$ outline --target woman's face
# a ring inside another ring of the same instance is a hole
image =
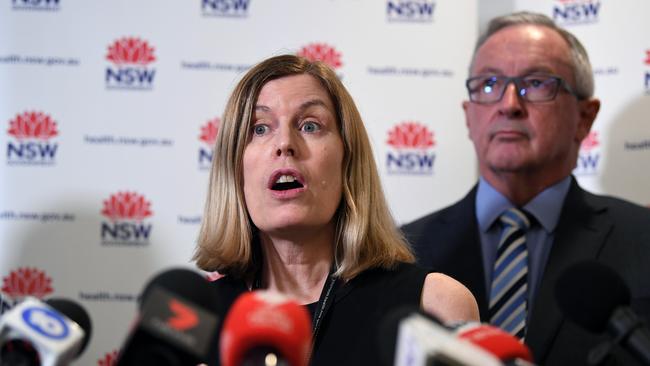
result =
[[[247,209],[256,227],[264,233],[280,235],[301,232],[313,233],[317,230],[333,226],[333,218],[342,196],[342,168],[344,149],[336,118],[333,103],[326,91],[314,77],[305,74],[284,77],[270,81],[262,87],[255,106],[253,121],[248,143],[244,151],[243,160],[244,192]]]

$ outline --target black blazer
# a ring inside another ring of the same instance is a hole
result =
[[[587,352],[608,337],[593,334],[583,330],[565,318],[555,302],[554,289],[558,276],[570,265],[579,261],[596,259],[614,268],[630,288],[632,295],[632,308],[646,319],[650,319],[650,209],[615,198],[595,195],[580,188],[573,178],[555,233],[555,238],[534,302],[527,331],[526,343],[532,350],[536,363],[542,365],[576,365],[587,364]],[[485,287],[484,273],[475,209],[476,185],[464,198],[455,204],[403,226],[403,231],[414,249],[419,263],[451,276],[467,286],[477,299],[482,321],[488,321],[488,292]],[[616,350],[617,364],[635,364],[628,356]]]

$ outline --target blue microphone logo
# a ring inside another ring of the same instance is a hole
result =
[[[23,319],[28,326],[40,334],[48,338],[59,340],[66,338],[70,332],[69,328],[62,316],[56,312],[45,308],[33,307],[23,311],[22,316]]]

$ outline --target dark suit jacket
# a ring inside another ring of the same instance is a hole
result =
[[[646,319],[650,319],[650,210],[616,198],[595,195],[584,191],[573,178],[555,233],[555,238],[534,302],[527,331],[526,343],[531,348],[537,365],[585,365],[588,351],[607,338],[603,335],[597,335],[587,332],[564,317],[555,300],[554,289],[557,278],[570,265],[583,260],[597,260],[615,269],[630,288],[632,295],[632,308]],[[419,263],[451,276],[467,286],[477,299],[482,321],[488,321],[488,292],[485,287],[484,273],[475,209],[476,185],[462,200],[453,205],[405,225],[402,229],[414,249]],[[634,363],[617,349],[615,357],[620,365]]]

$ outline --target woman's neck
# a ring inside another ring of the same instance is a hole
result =
[[[261,282],[262,287],[280,292],[295,299],[302,304],[312,303],[318,301],[332,265],[333,257],[333,246],[334,240],[333,235],[310,236],[308,240],[291,240],[284,238],[272,237],[265,234],[260,235],[264,260]]]

